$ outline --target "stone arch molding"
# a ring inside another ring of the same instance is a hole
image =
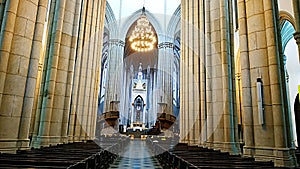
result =
[[[120,19],[124,21],[125,22],[121,22],[121,26],[119,28],[120,36],[119,38],[124,41],[125,41],[125,39],[129,29],[134,22],[139,18],[142,12],[142,9],[139,10],[135,12],[130,16],[126,18]],[[145,12],[147,17],[149,21],[152,25],[154,27],[156,34],[157,32],[158,38],[158,42],[162,42],[163,40],[163,31],[160,25],[161,25],[156,16],[151,13],[150,12],[146,10]]]
[[[288,43],[291,39],[293,39],[295,31],[296,33],[295,29],[290,21],[286,20],[283,20],[281,24],[281,31],[282,43],[282,47],[283,53]]]
[[[283,24],[285,20],[290,22],[293,26],[295,28],[296,25],[294,17],[288,12],[286,11],[280,11],[279,16],[280,24]]]
[[[167,29],[167,33],[169,37],[173,37],[179,30],[180,32],[181,27],[180,23],[181,19],[181,5],[179,5],[172,16]]]
[[[118,32],[117,26],[117,22],[113,11],[111,7],[107,1],[106,4],[106,9],[105,20],[104,27],[107,28],[107,29],[109,33],[111,38],[115,38],[117,35],[117,30]]]
[[[121,18],[121,21],[118,21],[115,17],[115,15],[111,7],[107,1],[106,4],[105,27],[109,30],[111,39],[118,39],[124,41],[125,41],[126,36],[132,24],[138,19],[142,12],[142,9],[140,9],[135,12],[129,16],[125,18]],[[157,33],[158,39],[158,43],[162,42],[167,41],[173,38],[174,34],[178,32],[180,29],[181,10],[181,6],[180,4],[171,17],[170,21],[169,21],[167,26],[167,30],[165,33],[163,30],[161,21],[157,19],[159,14],[153,14],[146,10],[146,14],[148,19],[154,28],[156,33]]]

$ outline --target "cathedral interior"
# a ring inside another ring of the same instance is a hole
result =
[[[300,0],[0,0],[0,168],[145,168],[285,168],[297,168],[300,164],[300,19]]]

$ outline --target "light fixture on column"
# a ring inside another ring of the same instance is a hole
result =
[[[155,34],[146,16],[145,11],[145,7],[143,7],[142,12],[142,14],[137,21],[137,23],[129,38],[129,42],[131,43],[131,47],[134,51],[141,52],[145,52],[150,51],[154,49],[154,46],[157,40],[155,36]]]

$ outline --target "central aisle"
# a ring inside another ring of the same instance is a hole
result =
[[[129,144],[125,150],[123,154],[121,154],[119,158],[109,167],[112,169],[116,168],[125,169],[141,169],[145,168],[158,169],[162,169],[162,167],[160,166],[158,161],[153,157],[152,158],[151,150],[149,150],[147,146],[145,141],[137,140],[131,140]]]

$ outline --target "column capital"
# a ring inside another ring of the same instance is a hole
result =
[[[170,42],[160,42],[162,43],[158,44],[158,49],[167,48],[173,48],[174,44]]]
[[[296,30],[298,31],[294,34],[294,39],[295,39],[298,46],[298,51],[300,51],[300,30]],[[300,52],[299,54],[299,64],[300,62]]]
[[[114,45],[124,47],[125,46],[125,42],[119,39],[110,39],[109,42],[110,45]]]
[[[300,31],[299,31],[295,33],[294,36],[295,39],[297,44],[300,44]]]

